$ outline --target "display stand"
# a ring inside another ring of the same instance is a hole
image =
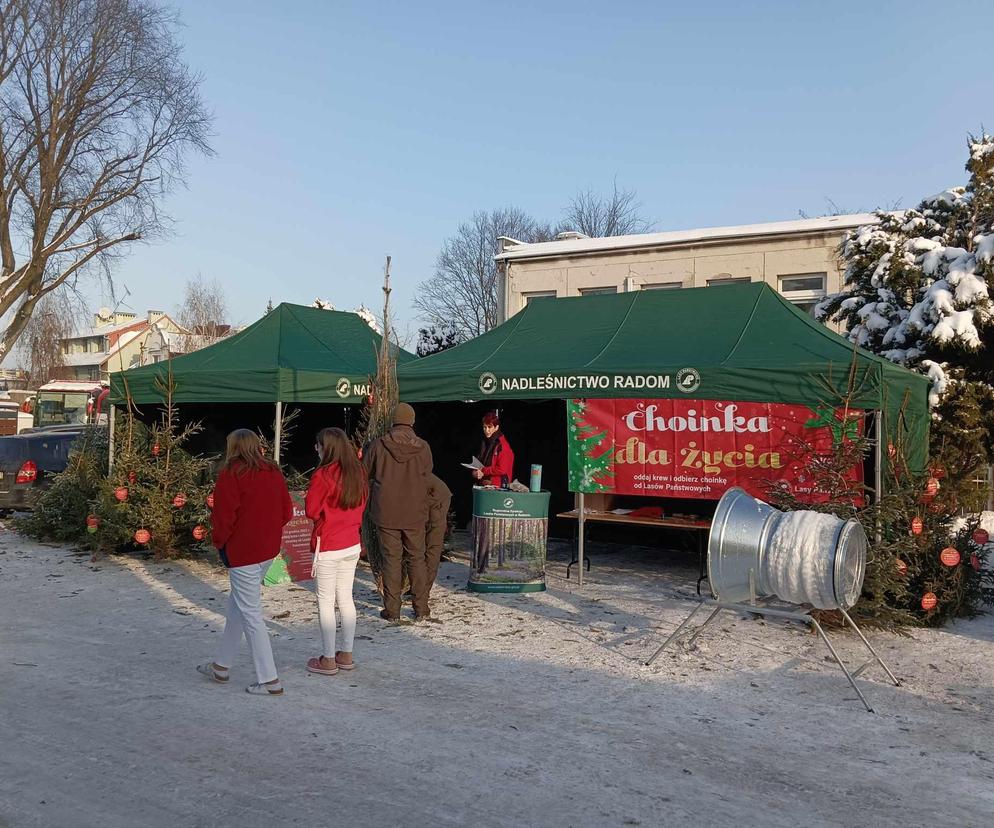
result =
[[[470,591],[486,593],[520,593],[544,591],[550,492],[520,492],[476,486],[473,493],[473,543],[470,575],[468,585]]]
[[[850,671],[831,643],[821,625],[808,609],[771,607],[760,599],[746,603],[703,600],[683,621],[648,660],[645,665],[650,666],[669,646],[704,606],[714,606],[713,611],[687,642],[688,648],[702,634],[707,626],[724,610],[755,615],[782,618],[808,624],[817,632],[868,712],[874,712],[856,683],[854,679],[875,662],[880,666],[895,686],[901,686],[899,681],[885,664],[848,613],[843,608],[838,610],[874,657],[854,670]]]

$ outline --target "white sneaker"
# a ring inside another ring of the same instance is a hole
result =
[[[284,694],[284,690],[281,682],[277,681],[275,684],[267,684],[253,683],[245,689],[248,694],[259,695],[280,696]]]

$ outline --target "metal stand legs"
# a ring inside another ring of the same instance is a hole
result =
[[[900,682],[882,660],[853,620],[845,610],[840,610],[843,616],[872,655],[873,659],[851,672],[836,651],[819,622],[807,612],[799,610],[786,610],[755,604],[727,603],[716,601],[712,612],[687,642],[689,647],[697,639],[722,610],[782,618],[798,621],[810,625],[819,635],[868,712],[874,712],[854,680],[869,666],[875,661],[883,670],[895,686],[900,686]],[[702,600],[647,661],[646,666],[653,664],[706,604],[713,603],[707,600]]]

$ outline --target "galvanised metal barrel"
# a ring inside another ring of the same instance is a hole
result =
[[[708,576],[712,591],[719,600],[735,602],[750,599],[754,590],[757,597],[775,597],[791,603],[810,605],[819,609],[847,609],[858,601],[864,579],[867,542],[862,526],[855,520],[846,521],[831,515],[805,510],[782,512],[734,487],[721,498],[714,517],[708,543]]]

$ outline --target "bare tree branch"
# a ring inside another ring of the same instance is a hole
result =
[[[177,311],[177,322],[189,332],[186,338],[185,352],[191,352],[213,344],[226,336],[230,330],[230,325],[226,323],[228,312],[225,292],[217,280],[207,281],[199,273],[196,278],[189,280],[186,284],[184,299]]]
[[[604,237],[643,233],[652,229],[652,223],[646,220],[642,214],[642,206],[634,190],[619,190],[616,180],[610,193],[607,197],[589,190],[581,191],[571,199],[565,210],[560,229],[580,232],[590,237]]]
[[[161,234],[165,219],[157,204],[182,178],[184,159],[192,152],[211,153],[208,141],[211,118],[200,97],[200,80],[185,66],[176,36],[177,18],[154,0],[0,0],[0,317],[8,317],[0,339],[0,360],[11,349],[43,298],[87,272],[91,264],[127,249],[128,244]]]
[[[82,318],[82,309],[72,292],[58,291],[40,301],[27,323],[16,348],[22,365],[28,369],[34,387],[38,387],[52,380],[66,378],[66,360],[62,348],[63,340],[72,334],[76,321]]]
[[[534,241],[539,227],[533,219],[517,208],[505,208],[489,212],[477,212],[470,221],[460,225],[456,234],[445,241],[437,259],[434,275],[419,285],[419,293],[414,303],[428,322],[455,330],[460,338],[471,338],[493,328],[498,322],[498,269],[494,258],[497,252],[497,238],[504,236],[527,242]]]

